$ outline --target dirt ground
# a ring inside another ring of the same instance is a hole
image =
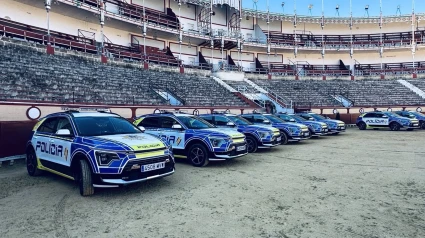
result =
[[[179,161],[175,174],[170,177],[122,188],[97,190],[93,197],[81,197],[73,182],[55,175],[48,174],[35,178],[28,176],[23,161],[16,162],[14,166],[3,166],[0,170],[0,237],[209,237],[385,237],[425,237],[425,131],[401,132],[379,131],[362,131],[351,129],[341,135],[323,137],[264,151],[231,161],[211,163],[205,168],[195,168],[183,161]]]

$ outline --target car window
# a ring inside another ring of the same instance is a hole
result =
[[[174,118],[168,117],[162,117],[161,120],[161,128],[164,128],[171,129],[173,125],[179,125],[181,124],[177,122]]]
[[[100,136],[122,134],[132,134],[141,133],[141,131],[135,126],[124,118],[120,117],[112,116],[106,116],[104,117],[78,117],[74,118],[74,122],[79,135],[82,136]]]
[[[52,118],[47,118],[39,127],[37,130],[37,132],[50,133],[55,133],[56,131],[56,127],[58,120],[58,118],[56,117],[50,117]]]
[[[218,126],[226,126],[227,124],[230,120],[223,116],[215,116],[215,124]]]
[[[213,116],[202,116],[201,118],[212,124],[214,124],[213,120]]]
[[[73,135],[74,134],[73,129],[70,122],[68,118],[64,117],[60,117],[58,120],[57,127],[55,131],[55,134],[58,130],[65,129],[66,129],[70,131],[71,135]]]
[[[382,118],[384,115],[385,114],[379,113],[375,113],[375,117],[380,118]]]
[[[259,123],[263,123],[265,119],[263,116],[259,115],[255,115],[254,118],[254,122]]]
[[[375,113],[368,113],[363,116],[363,117],[368,118],[375,117]]]
[[[278,116],[278,117],[288,122],[292,119],[290,116],[282,114],[281,114],[279,115]]]
[[[253,117],[251,116],[242,116],[242,117],[250,122],[254,123],[255,121]]]
[[[203,119],[199,117],[193,116],[177,116],[178,119],[189,129],[200,129],[215,128],[215,126],[213,124],[209,123]]]
[[[305,114],[301,114],[300,116],[305,119],[308,120],[313,117],[310,116]]]
[[[160,118],[158,117],[149,117],[145,118],[140,122],[138,126],[142,126],[146,128],[159,128],[160,126],[160,122],[159,124]]]

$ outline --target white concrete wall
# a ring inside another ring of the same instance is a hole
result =
[[[149,46],[156,47],[160,49],[161,50],[166,48],[166,41],[164,40],[156,40],[148,38],[146,38],[146,45]],[[133,43],[136,43],[135,39],[140,43],[138,44],[143,45],[144,41],[142,36],[139,36],[133,35]]]
[[[281,26],[281,21],[271,21],[269,25],[269,26],[270,31],[276,31],[281,32],[282,24]],[[263,31],[267,31],[267,25],[266,20],[261,19],[257,19],[257,23],[261,28]]]

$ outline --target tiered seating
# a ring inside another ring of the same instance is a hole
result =
[[[293,46],[294,45],[309,47],[322,47],[322,36],[319,34],[315,35],[311,34],[296,34],[297,42],[294,34],[287,34],[279,32],[271,31],[270,36],[271,42],[276,44]],[[407,32],[382,33],[383,44],[386,46],[411,45],[412,33],[409,31]],[[354,48],[378,47],[380,44],[380,33],[374,34],[361,34],[353,35],[353,42]],[[323,40],[325,43],[327,48],[349,48],[351,44],[350,35],[324,35]],[[423,41],[425,34],[425,30],[415,31],[415,42],[418,44],[424,43]],[[267,31],[262,31],[267,35]]]
[[[299,73],[306,76],[319,76],[324,74],[327,75],[333,75],[337,76],[344,75],[350,75],[350,71],[344,68],[339,65],[324,65],[325,69],[323,71],[323,65],[304,65],[300,64],[296,66],[280,63],[270,63],[270,72],[274,74],[282,74],[288,76],[295,75]],[[261,61],[263,68],[267,70],[268,68],[268,62]]]
[[[339,102],[332,98],[328,87],[327,87],[319,81],[305,81],[273,80],[252,80],[261,87],[270,89],[271,91],[288,100],[291,100],[298,105],[323,106],[340,106]]]
[[[251,86],[251,85],[244,81],[224,80],[226,81],[224,82],[236,90],[242,93],[259,93],[259,91],[255,88]]]
[[[186,106],[249,106],[229,91],[210,78],[166,72],[146,71],[129,67],[124,67],[94,62],[85,58],[74,56],[66,56],[48,55],[25,47],[0,44],[0,94],[0,99],[40,101],[51,101],[67,103],[95,103],[118,104],[155,105],[168,104],[154,89],[159,87],[166,88],[183,100]]]
[[[382,66],[382,70],[381,68],[381,64],[355,64],[355,70],[357,75],[362,75],[366,76],[373,75],[377,75],[382,73],[387,74],[405,74],[405,73],[409,74],[413,73],[413,63],[411,62],[399,62],[397,63],[384,63]],[[423,62],[415,62],[415,69],[418,70],[425,70],[425,62],[421,61]]]
[[[423,80],[407,80],[407,81],[415,86],[421,90],[425,92],[425,81]]]
[[[177,74],[173,74],[170,78],[159,78],[151,83],[157,88],[168,89],[179,98],[184,100],[185,105],[214,106],[239,107],[248,107],[249,105],[241,99],[233,94],[214,80],[211,78],[201,77],[196,75],[183,77]]]
[[[329,81],[316,81],[312,80],[304,81],[274,80],[255,80],[253,81],[262,87],[270,89],[282,97],[290,99],[297,105],[322,106],[340,106],[339,102],[332,97],[336,95],[341,95],[352,101],[354,106],[383,106],[406,105],[417,105],[424,104],[425,100],[414,93],[409,89],[395,80],[355,81],[327,80]]]

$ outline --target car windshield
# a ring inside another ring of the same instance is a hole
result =
[[[416,116],[424,116],[420,114],[421,113],[415,112],[409,112],[408,117],[411,118],[416,118]]]
[[[100,136],[122,134],[131,134],[142,133],[138,128],[124,118],[118,117],[109,116],[107,117],[75,117],[74,121],[79,135],[82,136]]]
[[[178,119],[189,129],[201,129],[214,128],[215,126],[209,123],[203,119],[198,117],[192,116],[177,116]]]
[[[289,115],[297,121],[308,121],[306,119],[300,116],[296,115]]]
[[[282,123],[286,122],[284,120],[272,115],[265,115],[266,118],[273,123]]]
[[[227,117],[237,125],[252,125],[252,123],[245,119],[239,116],[229,116]]]
[[[316,114],[307,114],[317,120],[325,120],[326,118],[320,115]]]
[[[390,117],[403,117],[393,112],[384,112],[384,114]]]

